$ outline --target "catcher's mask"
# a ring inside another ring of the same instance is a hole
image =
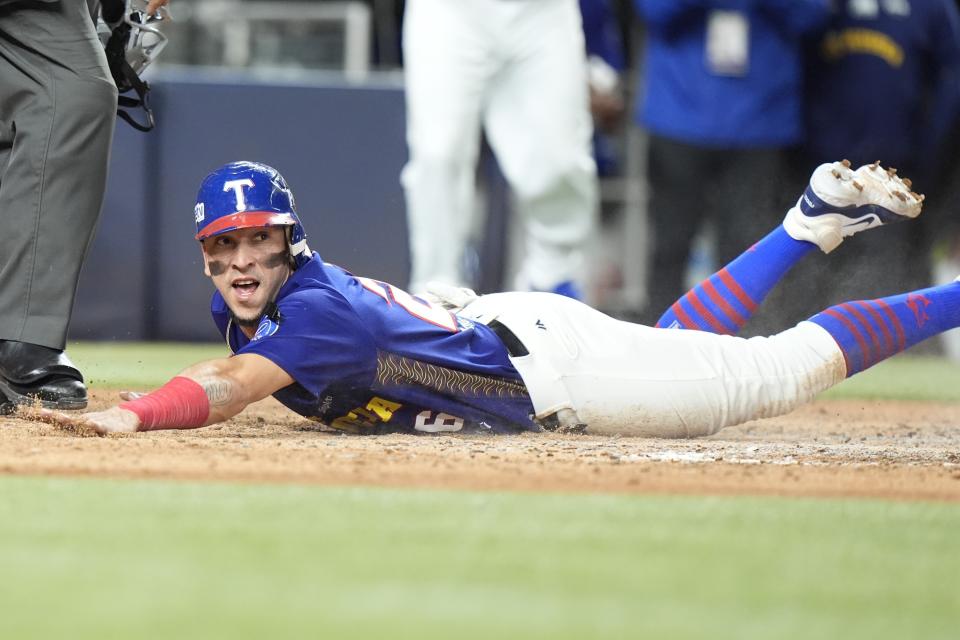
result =
[[[139,131],[151,131],[155,125],[153,113],[149,103],[150,84],[140,78],[140,73],[154,61],[166,45],[169,38],[158,29],[158,24],[169,18],[166,8],[162,7],[153,15],[146,14],[146,0],[124,0],[123,16],[113,27],[107,27],[109,35],[104,45],[109,68],[119,92],[117,115]],[[137,122],[124,108],[142,108],[146,115],[146,123]],[[132,90],[137,97],[123,95]]]
[[[207,238],[238,229],[271,226],[287,226],[288,248],[295,267],[299,267],[311,258],[311,253],[306,241],[306,235],[296,211],[293,194],[282,175],[275,169],[262,163],[239,161],[226,164],[209,174],[203,181],[199,190],[194,212],[196,225],[196,239],[201,241]]]

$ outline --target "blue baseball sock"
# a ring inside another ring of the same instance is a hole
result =
[[[948,284],[875,300],[847,302],[831,307],[809,319],[827,330],[841,348],[847,365],[847,378],[934,335],[960,326],[960,281]]]
[[[802,258],[817,247],[812,243],[796,240],[788,235],[781,225],[725,267],[702,282],[677,301],[659,320],[656,326],[662,328],[694,329],[721,334],[736,334],[752,316],[756,309],[782,277]]]

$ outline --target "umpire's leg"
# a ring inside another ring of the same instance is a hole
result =
[[[92,237],[102,204],[115,117],[116,91],[85,3],[66,1],[53,3],[17,3],[0,9],[0,127],[13,134],[0,184],[0,214],[5,230],[0,236],[0,338],[63,349],[81,265]]]

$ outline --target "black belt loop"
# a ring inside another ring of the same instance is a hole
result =
[[[486,324],[498,337],[503,343],[511,357],[520,357],[529,355],[529,351],[512,331],[507,327],[495,319]]]

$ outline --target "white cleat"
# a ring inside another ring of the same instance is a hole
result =
[[[911,191],[911,181],[896,176],[896,169],[885,169],[876,162],[852,171],[849,161],[823,164],[816,168],[805,191],[796,204],[787,213],[783,225],[788,234],[795,239],[815,243],[825,254],[838,247],[844,238],[865,230],[893,222],[915,218],[920,214],[925,196]]]

